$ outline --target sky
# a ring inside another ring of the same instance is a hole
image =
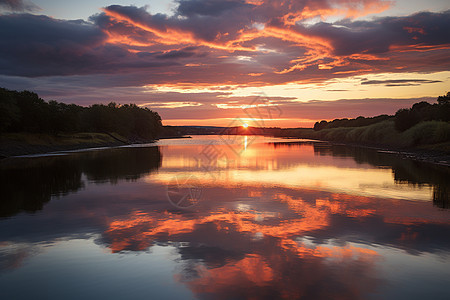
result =
[[[0,87],[17,90],[32,90],[46,100],[55,100],[87,106],[96,103],[133,103],[150,108],[161,114],[164,125],[204,125],[227,126],[244,122],[255,126],[310,127],[317,121],[337,118],[391,114],[418,101],[432,102],[449,91],[450,75],[450,3],[446,0],[413,1],[353,0],[187,0],[165,1],[148,0],[120,1],[89,0],[67,1],[44,0],[0,0]],[[247,107],[265,109],[265,114],[248,113]]]

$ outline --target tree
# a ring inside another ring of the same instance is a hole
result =
[[[18,92],[0,88],[0,132],[35,132],[55,134],[73,132],[115,132],[120,134],[129,139],[153,139],[157,137],[162,126],[159,114],[147,108],[141,108],[134,104],[120,105],[112,102],[107,105],[99,104],[95,104],[87,108],[73,104],[66,104],[55,101],[46,102],[36,94],[28,91]]]
[[[449,104],[450,102],[450,92],[447,92],[447,94],[442,96],[439,96],[437,99],[438,104],[440,105]]]
[[[0,88],[0,132],[4,132],[8,130],[14,123],[17,123],[20,117],[20,111],[18,107],[14,98],[8,90]]]
[[[420,122],[420,118],[417,112],[413,110],[407,109],[401,109],[396,112],[395,117],[395,127],[398,131],[402,132],[410,128]]]
[[[328,122],[324,120],[323,120],[319,122],[316,122],[314,125],[314,130],[317,131],[321,130],[325,128],[327,126]]]

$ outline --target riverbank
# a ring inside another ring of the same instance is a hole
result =
[[[318,131],[306,128],[290,129],[282,129],[280,135],[284,137],[303,138],[324,141],[334,144],[370,148],[402,156],[407,158],[449,166],[450,164],[450,124],[446,122],[436,121],[427,121],[421,122],[410,128],[402,132],[397,131],[393,120],[388,120],[366,126],[356,127],[341,127],[318,130]]]
[[[440,145],[430,145],[429,147],[411,148],[405,148],[391,147],[384,145],[376,145],[353,143],[343,143],[341,142],[325,141],[333,145],[342,145],[350,147],[357,147],[364,148],[373,149],[379,152],[397,156],[405,159],[409,159],[417,161],[425,162],[447,167],[450,167],[450,153],[446,151],[437,150]],[[444,148],[448,148],[448,143],[442,147]]]
[[[439,146],[441,146],[447,150],[450,144],[440,145],[430,145],[428,147],[414,148],[401,148],[392,146],[371,144],[348,142],[341,142],[318,139],[306,139],[313,143],[323,143],[332,146],[342,146],[354,148],[362,148],[374,150],[378,152],[396,156],[405,159],[424,162],[447,167],[450,167],[450,152],[439,150]],[[289,139],[297,139],[300,137],[283,137],[288,141],[285,143],[290,144]],[[292,142],[292,144],[296,144],[299,142]]]
[[[136,143],[154,142],[151,140],[147,141],[141,140],[131,141],[115,133],[80,133],[55,135],[45,134],[17,133],[8,133],[0,135],[0,158],[4,158],[14,156],[38,154],[43,154],[52,152],[78,150],[92,148],[121,146]]]
[[[155,140],[136,139],[130,140],[116,133],[80,133],[55,135],[43,134],[19,133],[0,134],[0,159],[9,157],[27,155],[43,154],[64,151],[80,150],[94,148],[115,147],[134,144],[142,144],[151,143],[161,139],[170,139],[191,138],[191,136],[165,136],[159,137]]]

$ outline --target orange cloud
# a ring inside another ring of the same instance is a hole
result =
[[[234,41],[229,42],[225,44],[215,43],[196,38],[193,33],[187,30],[176,29],[166,26],[165,30],[158,29],[142,22],[136,21],[127,16],[111,10],[104,8],[104,13],[117,21],[125,22],[155,35],[154,43],[169,45],[179,45],[181,44],[206,46],[210,48],[234,52],[235,51],[257,51],[251,47],[245,47],[238,45],[236,45]],[[108,41],[114,43],[114,38]]]
[[[407,27],[403,27],[403,29],[404,29],[409,33],[413,33],[417,32],[421,34],[425,34],[425,30],[423,28]]]
[[[411,51],[420,52],[424,52],[442,50],[449,50],[450,48],[450,44],[434,45],[416,44],[412,44],[414,45],[391,45],[389,49],[394,52],[413,52]]]
[[[217,286],[231,286],[235,284],[240,284],[243,282],[250,282],[257,286],[264,286],[274,279],[274,270],[264,261],[264,257],[252,254],[254,255],[249,255],[243,259],[236,262],[232,262],[222,267],[216,268],[207,268],[203,266],[198,266],[197,271],[200,277],[194,282],[190,282],[189,285],[192,286],[193,291],[197,293],[212,293],[216,292]]]

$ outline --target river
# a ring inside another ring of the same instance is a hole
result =
[[[450,299],[450,168],[417,162],[374,150],[333,145],[324,142],[251,136],[193,136],[193,138],[161,140],[154,144],[9,159],[0,162],[0,290],[3,299],[338,299]]]

